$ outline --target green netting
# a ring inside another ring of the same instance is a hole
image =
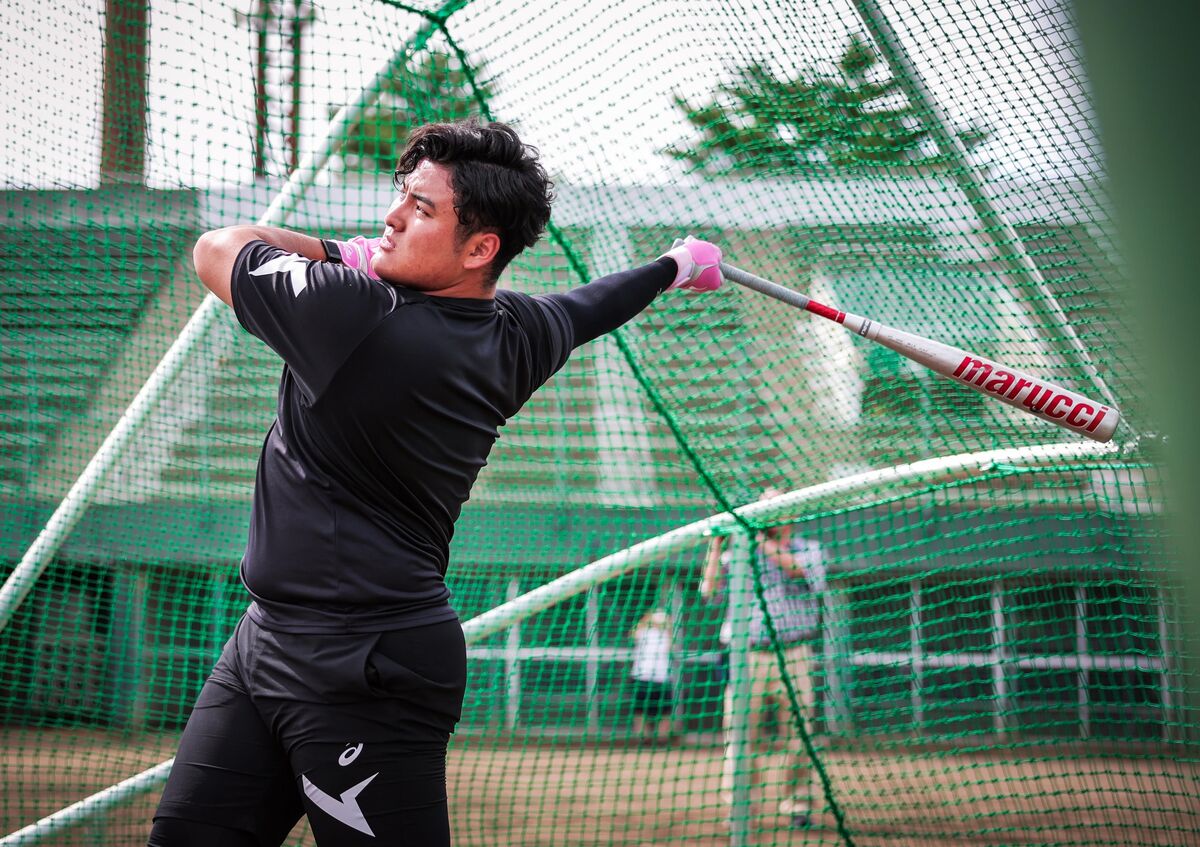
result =
[[[188,258],[199,232],[256,219],[332,238],[380,230],[395,152],[415,124],[476,114],[512,122],[542,152],[560,193],[550,234],[514,263],[502,284],[529,292],[555,291],[654,257],[685,231],[720,242],[730,262],[842,308],[991,357],[1120,406],[1125,417],[1111,445],[1100,446],[961,387],[831,324],[735,285],[705,298],[668,294],[618,333],[584,347],[506,428],[458,525],[449,580],[470,641],[470,690],[448,758],[452,824],[457,844],[1183,845],[1198,840],[1199,722],[1161,520],[1165,507],[1144,388],[1078,46],[1067,9],[1053,0],[788,2],[375,2],[107,0],[56,5],[17,1],[0,7],[4,156],[0,160],[0,570],[8,579],[0,598],[0,832],[11,833],[99,792],[91,802],[0,844],[143,844],[166,767],[201,682],[248,600],[237,580],[257,453],[272,418],[280,362],[202,294]],[[801,680],[770,615],[766,649],[747,650],[747,625],[769,593],[755,536],[778,526],[819,545],[826,572],[807,675]],[[635,631],[652,609],[666,613],[673,708],[664,724],[636,714]],[[698,590],[711,530],[731,532],[732,642],[720,637],[725,608]],[[777,708],[752,712],[748,671],[765,653],[781,680]],[[814,767],[801,791],[776,764],[789,745]],[[776,802],[797,793],[812,807],[810,826],[797,829]],[[721,785],[727,740],[738,758],[732,784]],[[313,843],[302,824],[287,843]]]

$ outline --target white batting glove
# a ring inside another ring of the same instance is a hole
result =
[[[675,261],[678,273],[666,290],[681,288],[699,292],[715,291],[721,287],[723,280],[719,267],[722,257],[722,251],[714,244],[689,236],[658,258],[668,257]]]
[[[376,251],[381,238],[369,238],[359,235],[347,241],[321,240],[327,254],[327,261],[338,263],[365,273],[370,279],[381,280],[372,267],[371,260]]]

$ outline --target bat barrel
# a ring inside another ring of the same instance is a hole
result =
[[[806,309],[810,302],[810,298],[798,292],[765,279],[727,263],[721,262],[719,268],[724,278],[744,287],[748,288],[801,309]]]
[[[1019,410],[1102,443],[1110,440],[1120,420],[1120,411],[1113,406],[1093,400],[1047,380],[956,347],[876,323],[873,328],[875,341],[928,368],[965,386],[1009,405]]]
[[[1029,374],[956,349],[955,354],[960,359],[953,369],[933,368],[959,383],[1003,402],[1022,411],[1101,443],[1111,440],[1120,420],[1120,411],[1115,407],[1086,397],[1064,387]]]
[[[1101,443],[1111,439],[1120,420],[1120,411],[1112,404],[1095,401],[1053,383],[949,345],[877,323],[868,318],[844,312],[812,300],[804,295],[726,263],[718,266],[726,279],[786,303],[828,318],[869,339],[883,345],[940,374],[1022,411]]]

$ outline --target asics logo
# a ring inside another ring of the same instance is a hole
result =
[[[338,764],[344,767],[349,765],[354,762],[362,751],[364,745],[361,743],[354,747],[350,747],[341,754],[338,759]]]

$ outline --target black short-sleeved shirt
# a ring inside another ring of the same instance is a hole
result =
[[[264,628],[294,632],[372,632],[424,625],[454,618],[444,577],[455,520],[504,423],[567,359],[576,341],[567,309],[556,299],[500,290],[493,301],[436,297],[377,281],[341,265],[311,261],[256,240],[241,250],[233,271],[232,300],[241,325],[275,350],[285,362],[278,397],[277,419],[266,437],[257,471],[248,544],[240,572],[254,600],[248,613]]]

